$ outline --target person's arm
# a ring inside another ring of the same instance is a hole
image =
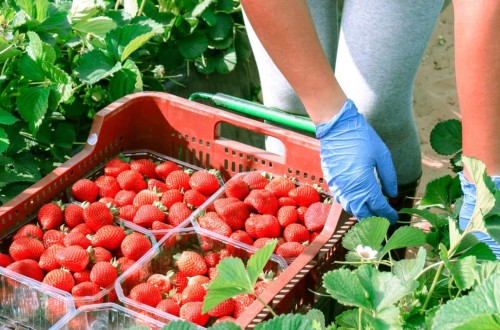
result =
[[[455,53],[457,88],[463,127],[463,155],[474,157],[485,163],[489,175],[500,175],[500,36],[500,1],[454,0],[455,38]]]
[[[277,0],[269,1],[241,0],[244,11],[262,44],[284,76],[292,86],[303,103],[312,121],[317,125],[330,119],[341,109],[347,98],[337,82],[332,69],[322,49],[313,24],[306,2],[302,1]]]

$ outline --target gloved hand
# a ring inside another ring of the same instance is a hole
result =
[[[391,207],[383,195],[382,190],[390,197],[397,196],[397,182],[395,170],[390,153],[387,147],[378,135],[359,112],[351,100],[347,100],[339,113],[327,122],[316,125],[316,135],[320,142],[320,150],[322,169],[330,189],[337,202],[340,202],[344,209],[355,216],[359,220],[372,216],[386,217],[391,223],[395,223],[398,218],[397,212]],[[380,187],[375,170],[382,186]]]
[[[467,226],[472,216],[475,207],[476,201],[476,186],[472,183],[467,180],[464,175],[463,171],[458,173],[463,193],[464,193],[463,205],[462,205],[459,216],[459,225],[460,229],[464,230]],[[495,255],[496,255],[498,260],[500,260],[500,245],[488,235],[482,232],[473,232],[479,241],[486,243],[492,250]],[[500,188],[500,177],[496,176],[493,176],[492,179],[496,186]]]

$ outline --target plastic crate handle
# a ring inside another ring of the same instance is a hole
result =
[[[303,132],[311,133],[315,134],[315,126],[309,118],[307,117],[287,113],[279,109],[265,106],[257,103],[220,93],[213,94],[199,92],[201,93],[193,93],[189,98],[189,100],[194,100],[199,98],[211,100],[214,104],[239,113],[255,117],[296,129]]]

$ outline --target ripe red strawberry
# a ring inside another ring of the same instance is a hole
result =
[[[190,174],[187,172],[183,170],[175,170],[170,173],[165,180],[166,185],[170,189],[176,189],[186,191],[190,189],[189,181],[190,179]]]
[[[172,172],[180,169],[179,165],[177,163],[170,161],[164,161],[156,166],[155,171],[156,174],[159,179],[165,181],[168,175]]]
[[[169,230],[175,228],[172,225],[157,221],[154,221],[151,226],[151,229],[157,241],[158,241],[162,238],[167,234]],[[175,245],[175,244],[177,240],[177,235],[172,235],[170,238],[165,240],[163,244],[164,247],[169,247]]]
[[[39,264],[40,268],[48,272],[55,269],[60,268],[60,266],[55,256],[56,256],[57,251],[61,250],[64,246],[59,244],[55,244],[46,249],[42,254],[39,260]]]
[[[43,240],[43,236],[44,234],[42,229],[38,226],[34,224],[26,224],[19,229],[13,237],[12,240],[14,241],[20,238],[25,237],[30,237],[35,238],[39,240]]]
[[[116,207],[117,205],[116,201],[113,198],[109,197],[103,197],[99,199],[98,202],[105,204],[109,207]]]
[[[216,267],[210,267],[208,270],[208,277],[212,280],[214,280],[218,275],[218,271]]]
[[[252,246],[254,242],[252,236],[245,231],[243,230],[236,230],[230,235],[230,239],[246,244]],[[233,255],[233,251],[237,248],[233,245],[229,244],[228,243],[226,247],[229,252]]]
[[[152,178],[157,178],[155,170],[156,168],[156,164],[152,161],[148,159],[144,158],[142,158],[140,159],[131,160],[130,164],[130,168],[137,171],[143,175],[151,179]]]
[[[99,287],[106,288],[113,284],[115,280],[116,280],[118,276],[118,272],[116,267],[112,263],[104,261],[98,261],[92,268],[90,274],[90,280],[94,283],[98,285]]]
[[[128,288],[134,287],[136,285],[144,281],[144,270],[140,268],[135,268],[135,271],[132,271],[123,281],[124,285]],[[121,257],[116,260],[116,264],[118,265],[118,273],[121,274],[123,273],[135,264],[135,261],[127,257]]]
[[[266,214],[275,215],[279,207],[277,198],[270,191],[263,189],[257,189],[251,191],[247,197],[245,198],[244,202],[248,207],[249,209],[259,213],[260,214]]]
[[[115,201],[117,206],[123,206],[133,204],[133,201],[137,193],[135,191],[129,190],[121,190],[119,191],[118,191],[114,198]]]
[[[77,284],[85,282],[90,282],[90,270],[88,269],[84,269],[84,270],[72,273],[76,284]]]
[[[173,275],[172,280],[174,287],[179,293],[181,292],[187,287],[188,283],[188,279],[187,274],[181,271],[178,271]]]
[[[207,313],[212,317],[217,317],[217,318],[225,316],[230,316],[233,314],[235,307],[235,301],[232,299],[228,299],[222,302]]]
[[[297,208],[298,219],[297,220],[298,223],[306,225],[305,224],[305,214],[307,211],[308,207],[304,206],[301,206]]]
[[[249,209],[245,203],[235,198],[227,197],[229,198],[220,198],[214,201],[213,205],[216,211],[223,220],[230,226],[232,230],[236,230],[244,228],[245,221],[249,217],[250,213]]]
[[[305,226],[302,225],[297,223],[293,223],[289,225],[283,230],[283,237],[286,242],[298,242],[300,243],[309,242],[310,237],[310,233]]]
[[[288,206],[292,206],[297,207],[297,204],[294,199],[288,196],[284,197],[282,197],[278,198],[279,207]]]
[[[137,192],[147,188],[147,184],[142,175],[138,172],[134,170],[126,170],[117,175],[117,180],[122,190],[131,190]]]
[[[25,259],[23,260],[19,260],[7,265],[6,269],[8,269],[15,272],[33,279],[40,282],[44,279],[44,273],[42,269],[41,269],[36,261],[31,259]]]
[[[220,260],[220,256],[218,253],[211,251],[213,252],[207,252],[204,257],[206,263],[208,267],[216,267]]]
[[[90,204],[86,207],[84,207],[83,214],[83,218],[86,224],[95,232],[100,228],[106,225],[112,225],[114,220],[114,216],[112,212],[109,207],[105,204],[99,202],[95,202]]]
[[[84,235],[80,232],[75,231],[75,232],[72,231],[65,236],[63,240],[63,245],[65,246],[78,245],[86,249],[91,245],[91,241]]]
[[[286,242],[276,249],[276,254],[286,259],[299,257],[298,256],[306,249],[306,246],[300,243],[296,242]]]
[[[47,203],[40,208],[38,212],[38,221],[43,229],[47,230],[56,228],[62,225],[63,221],[63,212],[61,206],[57,203]]]
[[[247,294],[240,294],[233,298],[233,299],[235,303],[233,314],[233,318],[238,318],[255,300],[256,299],[254,296]]]
[[[137,285],[130,291],[129,298],[140,303],[150,306],[155,307],[159,304],[162,299],[161,293],[157,287],[150,283],[145,282]]]
[[[269,182],[265,187],[265,189],[271,191],[275,196],[279,198],[288,196],[289,191],[297,187],[296,186],[295,184],[291,179],[284,176],[277,176],[273,178],[269,181]]]
[[[127,162],[119,158],[113,158],[107,162],[104,168],[104,171],[105,175],[116,177],[122,172],[130,169],[130,164]]]
[[[243,181],[241,177],[235,177],[226,183],[224,191],[226,196],[236,198],[242,201],[243,201],[245,197],[249,194],[250,190],[249,185],[244,181]]]
[[[200,170],[194,172],[191,176],[189,180],[189,184],[191,188],[198,191],[205,196],[209,196],[216,192],[220,188],[220,184],[217,176],[221,174],[215,170]]]
[[[319,236],[321,232],[312,232],[310,238],[309,243],[312,243],[317,237],[318,236]]]
[[[136,261],[146,253],[152,246],[151,242],[147,237],[142,234],[137,232],[133,232],[125,237],[122,242],[120,248],[123,255],[124,256]]]
[[[83,217],[83,209],[81,205],[74,203],[73,204],[69,204],[65,206],[63,213],[64,222],[67,227],[73,228],[80,224],[84,222]]]
[[[138,194],[134,197],[133,204],[138,207],[139,207],[143,205],[151,205],[155,203],[160,201],[160,196],[157,192],[150,190],[145,189],[137,193]]]
[[[257,215],[250,216],[245,223],[245,228],[246,232],[256,239],[265,237],[270,238],[278,238],[281,234],[281,227],[278,220],[275,216],[271,215],[259,215],[255,214]]]
[[[243,176],[242,180],[247,183],[250,189],[251,190],[260,189],[264,189],[267,184],[268,184],[268,180],[265,172],[255,171],[254,172],[250,172]]]
[[[43,252],[45,248],[42,242],[35,238],[27,237],[23,237],[12,242],[9,248],[9,253],[12,258],[16,261],[27,259],[32,259],[38,261]]]
[[[325,224],[331,209],[332,204],[319,202],[315,202],[309,206],[307,210],[304,215],[304,221],[306,228],[312,231],[321,231]]]
[[[94,296],[100,293],[100,289],[98,285],[90,281],[86,281],[77,284],[72,288],[71,293],[73,297],[78,297],[76,298],[85,297],[89,297]]]
[[[272,238],[263,237],[265,238],[261,238],[254,241],[253,245],[256,249],[260,249],[264,247],[271,239]],[[275,248],[274,251],[275,252],[280,245],[284,243],[283,237],[282,239],[281,237],[277,239],[277,243]]]
[[[62,231],[54,229],[52,229],[45,232],[43,238],[43,244],[45,248],[48,248],[53,245],[57,244],[64,245],[64,241],[65,233]]]
[[[184,196],[182,192],[180,190],[176,189],[170,189],[164,192],[163,191],[160,201],[165,207],[169,208],[175,203],[179,202],[183,202]]]
[[[149,190],[151,190],[160,193],[167,192],[165,191],[169,190],[166,184],[163,182],[157,179],[149,179],[147,182],[148,187],[146,188]]]
[[[87,266],[89,262],[89,253],[84,249],[80,246],[77,245],[73,246],[65,247],[56,252],[56,259],[62,267],[66,268],[72,272],[76,272],[84,270]]]
[[[296,187],[289,192],[289,197],[293,198],[298,205],[307,207],[312,204],[320,201],[320,195],[317,189],[312,186],[307,184]]]
[[[43,280],[43,283],[67,292],[70,292],[74,285],[74,279],[70,272],[66,270],[58,269],[54,269],[46,274]]]
[[[71,187],[71,192],[74,199],[80,202],[92,202],[96,201],[98,196],[99,188],[92,180],[84,178],[85,179],[80,179],[75,182]]]
[[[206,293],[206,289],[200,284],[195,284],[193,285],[189,285],[182,291],[181,302],[181,306],[189,302],[193,302],[197,301],[201,302],[204,300]]]
[[[191,215],[193,211],[185,204],[181,202],[177,202],[179,203],[175,203],[168,209],[167,222],[172,225],[175,226],[179,225]]]
[[[194,285],[196,284],[203,285],[208,283],[211,281],[210,278],[204,275],[196,275],[194,276],[189,278],[188,281],[188,286]]]
[[[200,216],[197,220],[200,227],[211,231],[227,237],[231,236],[232,230],[228,224],[215,212],[209,212]]]
[[[99,195],[102,199],[102,197],[107,197],[114,198],[116,195],[121,189],[116,178],[112,176],[102,175],[101,175],[94,180],[95,184],[99,187]]]
[[[6,267],[14,262],[14,260],[7,254],[0,253],[0,267],[2,267],[6,268]]]
[[[171,298],[167,298],[160,301],[156,307],[156,309],[160,309],[159,310],[170,314],[175,316],[179,316],[180,311],[180,307],[179,304],[172,299]]]
[[[112,225],[106,225],[97,230],[97,232],[89,237],[90,241],[94,247],[100,247],[104,248],[108,250],[114,250],[118,248],[121,244],[123,240],[126,236],[125,230],[121,227]]]
[[[179,270],[188,276],[202,275],[206,274],[208,268],[203,257],[199,253],[192,251],[184,251],[177,257],[177,266]]]
[[[127,205],[120,207],[119,212],[119,218],[129,221],[133,221],[133,219],[138,209],[139,208],[131,204],[129,205]]]
[[[147,280],[147,282],[152,284],[158,288],[159,289],[161,293],[168,294],[173,287],[173,286],[169,278],[169,277],[166,276],[162,274],[152,274]]]
[[[237,320],[233,317],[231,316],[224,316],[219,318],[212,324],[215,325],[224,322],[231,322],[235,323],[236,321]]]
[[[184,203],[191,207],[196,208],[200,207],[207,199],[207,197],[197,190],[193,189],[189,189],[191,190],[187,190],[184,194]]]
[[[164,222],[166,217],[165,213],[157,206],[147,204],[149,205],[144,205],[140,206],[135,215],[133,219],[134,223],[142,227],[149,229],[152,227],[153,222],[157,221],[160,222]]]
[[[180,311],[179,317],[187,321],[192,322],[201,326],[203,326],[209,321],[210,317],[208,314],[202,314],[203,302],[189,302],[181,306]]]
[[[112,256],[111,252],[104,248],[100,247],[91,247],[86,250],[89,252],[90,263],[95,264],[101,261],[110,262],[113,258],[113,254]]]
[[[293,206],[284,206],[279,208],[277,214],[277,218],[281,226],[284,227],[288,226],[289,224],[296,223],[298,219],[298,214],[297,209]]]

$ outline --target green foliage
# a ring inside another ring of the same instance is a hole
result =
[[[455,172],[461,171],[463,167],[461,160],[462,150],[462,126],[460,121],[456,119],[451,119],[449,120],[441,121],[431,130],[430,139],[431,146],[439,155],[451,156],[450,161],[452,168]]]
[[[0,204],[8,200],[81,150],[90,129],[95,113],[108,104],[125,95],[144,90],[163,90],[165,81],[187,74],[192,67],[204,74],[231,72],[238,63],[248,59],[250,52],[238,2],[225,0],[191,0],[187,1],[145,0],[106,1],[100,0],[59,1],[53,0],[11,0],[2,2],[0,6],[0,127]],[[30,165],[16,166],[29,159]]]

